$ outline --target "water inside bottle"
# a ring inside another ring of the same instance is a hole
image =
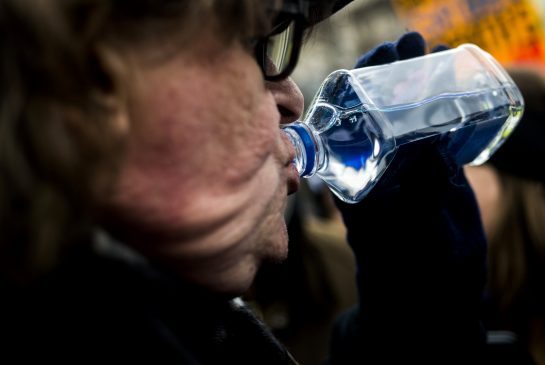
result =
[[[317,173],[341,196],[353,196],[363,189],[365,195],[384,171],[377,158],[383,147],[370,126],[378,125],[380,117],[389,121],[397,146],[390,156],[388,169],[398,170],[407,160],[404,155],[417,144],[437,143],[444,155],[452,159],[458,165],[483,163],[498,148],[514,126],[522,109],[508,105],[504,88],[462,94],[458,93],[441,95],[433,99],[418,103],[398,105],[379,110],[365,105],[361,105],[342,111],[334,124],[320,133],[324,143],[325,162]]]

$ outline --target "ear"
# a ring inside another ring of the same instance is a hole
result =
[[[97,103],[109,111],[110,115],[109,120],[111,131],[120,136],[124,135],[128,132],[129,126],[128,107],[127,102],[128,98],[127,83],[129,72],[127,62],[125,62],[121,54],[106,46],[96,46],[89,59],[89,65],[90,71],[97,84],[96,95],[93,96]]]
[[[117,164],[122,158],[124,141],[129,129],[129,122],[127,100],[127,68],[119,54],[104,47],[96,47],[88,50],[84,57],[85,64],[71,74],[76,81],[60,98],[48,99],[46,103],[36,103],[35,110],[31,116],[28,130],[36,167],[46,179],[59,186],[62,191],[80,200],[82,193],[93,199],[102,193],[108,186],[115,173]]]

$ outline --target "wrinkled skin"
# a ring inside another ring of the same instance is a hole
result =
[[[141,50],[128,55],[133,65],[128,90],[128,117],[131,126],[127,141],[127,149],[113,193],[106,204],[115,223],[108,228],[122,241],[181,275],[183,279],[216,292],[237,295],[249,287],[262,260],[283,260],[287,254],[287,235],[283,214],[288,193],[297,190],[298,178],[292,161],[294,150],[279,128],[280,124],[295,121],[303,111],[303,98],[297,86],[289,79],[276,83],[266,83],[250,51],[237,42],[226,46],[209,31],[202,33],[191,47],[186,47],[164,61],[149,64]]]

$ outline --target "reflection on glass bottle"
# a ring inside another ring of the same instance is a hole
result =
[[[301,176],[308,177],[315,174],[322,178],[339,198],[347,202],[357,202],[364,198],[388,169],[398,169],[409,160],[410,155],[419,145],[433,143],[456,164],[480,164],[486,161],[509,135],[520,119],[523,109],[523,99],[517,87],[505,71],[490,55],[474,45],[463,45],[454,49],[385,65],[352,70],[338,70],[329,75],[320,88],[303,122],[296,122],[282,127],[296,148],[297,156],[294,162]]]

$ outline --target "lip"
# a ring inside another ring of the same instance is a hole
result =
[[[297,170],[294,164],[291,161],[287,167],[287,179],[288,195],[290,195],[294,193],[299,189],[300,183],[300,178]]]
[[[287,147],[285,151],[287,156],[285,156],[284,163],[284,167],[286,170],[287,185],[288,191],[288,195],[295,193],[299,189],[300,183],[300,177],[294,162],[296,156],[296,152],[294,146],[289,140],[288,135],[282,132],[282,138],[284,142],[286,147]]]

